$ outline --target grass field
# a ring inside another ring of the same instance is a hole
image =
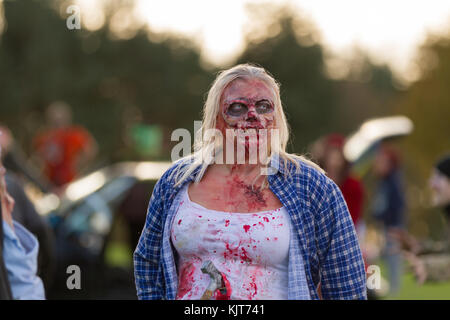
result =
[[[402,285],[398,295],[394,296],[389,296],[385,298],[391,300],[398,300],[450,300],[450,281],[443,283],[426,283],[422,285],[418,285],[415,280],[413,275],[407,272],[402,278]]]
[[[450,300],[450,281],[445,282],[441,283],[435,283],[427,282],[422,285],[417,284],[413,274],[405,267],[405,273],[402,277],[401,282],[401,286],[400,290],[397,295],[393,296],[388,296],[383,299],[390,300]],[[380,263],[381,274],[386,278],[387,272],[386,274],[385,269],[382,263]]]

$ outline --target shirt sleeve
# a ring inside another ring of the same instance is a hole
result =
[[[340,190],[331,180],[327,179],[327,187],[328,203],[321,211],[319,215],[318,232],[319,256],[321,267],[321,292],[324,299],[367,299],[366,286],[366,277],[364,263],[355,229],[345,201]]]
[[[14,220],[14,231],[9,224],[3,221],[4,235],[4,246],[3,250],[4,260],[12,292],[14,299],[27,300],[45,300],[45,294],[42,281],[37,275],[37,258],[39,247],[36,237],[20,224]]]
[[[162,207],[162,196],[160,191],[161,179],[155,186],[149,202],[147,213],[146,222],[137,246],[133,256],[134,262],[134,267],[135,281],[138,299],[143,300],[160,300],[163,296],[162,272],[160,272],[160,256],[162,237],[162,224],[161,220],[163,208]]]

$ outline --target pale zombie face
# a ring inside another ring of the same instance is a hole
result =
[[[220,103],[220,114],[217,120],[217,127],[226,138],[226,131],[231,129],[235,137],[237,137],[237,143],[245,144],[245,150],[255,150],[259,148],[261,144],[270,141],[271,131],[274,127],[275,119],[275,110],[274,99],[272,91],[263,81],[256,79],[237,79],[230,83],[223,92]]]
[[[432,191],[432,204],[439,207],[444,206],[450,204],[450,179],[446,176],[442,174],[437,170],[434,170],[429,180],[429,185]]]

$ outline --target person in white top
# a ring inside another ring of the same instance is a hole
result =
[[[202,297],[220,299],[319,299],[321,295],[326,299],[366,299],[366,293],[364,264],[351,218],[341,192],[334,182],[326,176],[320,167],[301,156],[285,152],[290,133],[281,102],[279,84],[261,67],[245,64],[225,70],[219,74],[210,89],[204,106],[202,126],[197,135],[193,153],[177,161],[164,173],[155,186],[149,203],[146,223],[134,254],[135,280],[139,299],[198,299]],[[201,272],[202,265],[214,266],[221,275],[226,289],[217,291],[208,287],[209,275]]]
[[[288,271],[288,260],[290,229],[289,215],[283,207],[278,209],[254,213],[234,213],[210,210],[190,200],[187,188],[185,188],[183,201],[179,207],[172,226],[171,239],[179,255],[180,282],[177,299],[200,299],[208,286],[210,280],[208,275],[201,272],[201,268],[203,261],[211,260],[222,275],[227,288],[226,297],[221,297],[217,291],[216,299],[246,300],[261,299],[287,299]]]
[[[227,285],[227,297],[215,296],[215,299],[287,299],[288,277],[288,260],[290,229],[290,218],[279,199],[268,187],[266,175],[262,174],[264,165],[261,158],[262,147],[271,147],[272,129],[280,130],[275,117],[280,116],[280,110],[275,108],[278,97],[271,86],[273,79],[259,68],[247,67],[235,71],[243,73],[233,80],[219,77],[215,84],[216,89],[220,87],[219,81],[230,81],[217,94],[219,111],[214,125],[221,133],[224,140],[218,142],[224,147],[215,155],[223,158],[224,162],[218,161],[209,165],[200,181],[189,184],[185,189],[185,198],[178,210],[172,226],[171,239],[179,257],[177,269],[179,274],[177,299],[200,299],[209,282],[209,276],[200,270],[203,261],[211,260],[221,273]],[[256,163],[250,163],[254,152],[259,156]],[[209,94],[214,95],[215,88]],[[256,72],[251,76],[248,72]],[[245,161],[239,162],[239,157]]]

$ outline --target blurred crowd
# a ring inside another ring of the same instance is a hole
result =
[[[408,206],[402,170],[401,154],[395,147],[395,143],[388,140],[377,142],[373,147],[370,172],[358,175],[352,171],[352,164],[346,158],[344,153],[345,137],[337,133],[333,133],[317,140],[311,147],[311,156],[324,168],[328,175],[340,188],[345,199],[356,229],[367,268],[371,264],[383,263],[387,271],[387,278],[383,273],[381,281],[382,286],[376,290],[368,290],[368,298],[377,298],[388,295],[394,297],[398,294],[401,287],[402,277],[408,267],[412,270],[418,283],[422,284],[426,281],[450,281],[450,237],[442,242],[434,243],[429,241],[422,243],[408,232]],[[445,215],[447,232],[450,231],[450,154],[442,156],[430,170],[429,186],[422,186],[431,190],[433,206],[441,208]],[[367,175],[376,182],[370,195],[366,194],[364,184]],[[369,233],[367,228],[369,222],[371,226]]]

